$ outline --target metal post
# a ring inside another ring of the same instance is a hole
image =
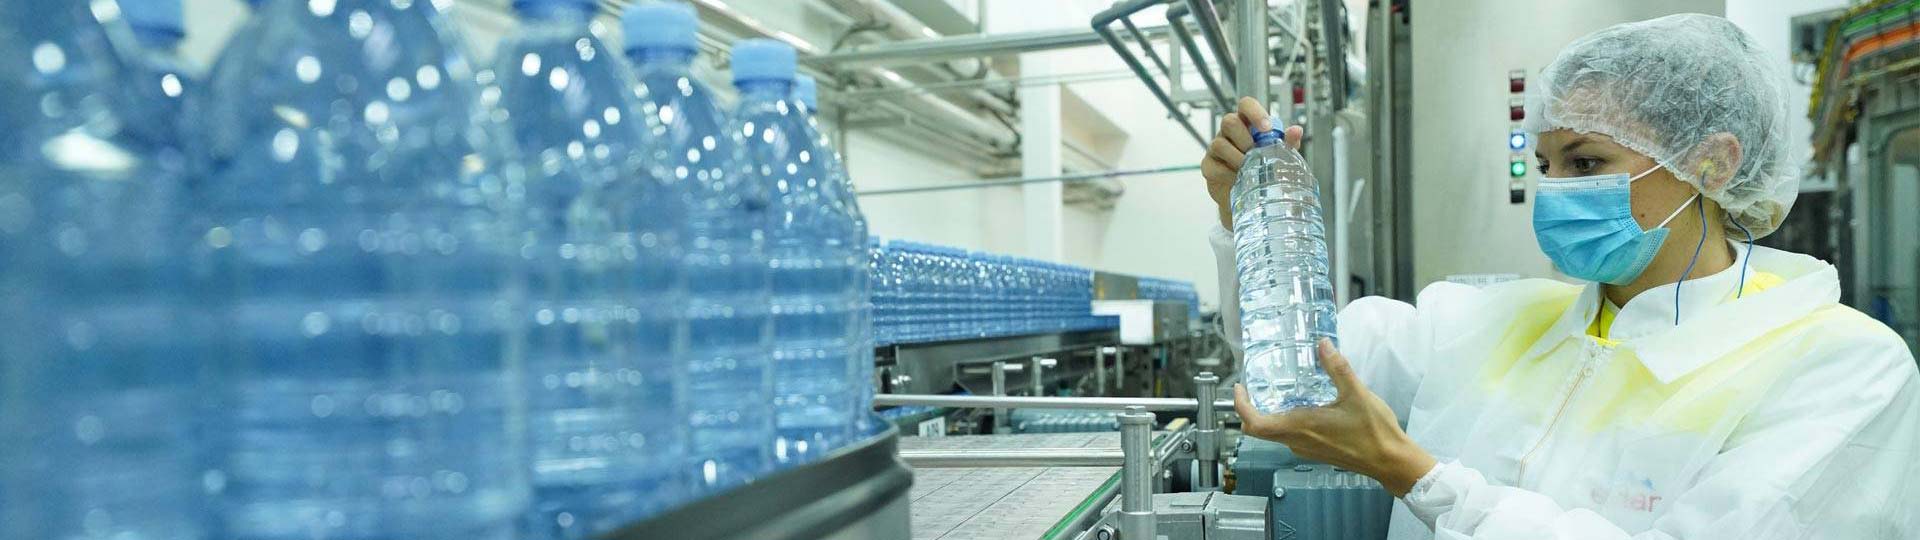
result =
[[[1199,470],[1194,482],[1196,491],[1210,490],[1217,486],[1215,482],[1215,465],[1218,454],[1219,422],[1214,406],[1219,380],[1212,372],[1203,372],[1194,377],[1195,394],[1198,404],[1194,437],[1195,441],[1196,459]]]
[[[1151,444],[1154,415],[1137,408],[1132,408],[1118,415],[1121,426],[1121,440],[1123,456],[1120,524],[1122,540],[1156,540],[1157,534],[1152,498],[1153,494],[1154,465],[1157,461],[1152,454]]]
[[[1110,348],[1113,352],[1115,360],[1115,374],[1116,394],[1125,395],[1125,348]]]
[[[1242,1],[1235,4],[1232,23],[1235,31],[1235,50],[1238,56],[1236,62],[1222,67],[1233,70],[1232,82],[1239,96],[1252,97],[1264,106],[1270,103],[1268,73],[1269,69],[1267,39],[1267,3],[1263,1]],[[1194,9],[1195,16],[1202,18],[1203,27],[1206,22],[1204,15],[1199,9]],[[1190,4],[1210,3],[1196,0],[1190,0]]]
[[[992,365],[991,381],[992,387],[993,396],[1006,396],[1006,364],[1002,361],[995,361]],[[994,421],[994,433],[999,434],[1008,432],[1009,421],[1008,416],[1008,409],[1003,407],[997,407],[993,409]]]
[[[1035,356],[1030,358],[1031,372],[1030,384],[1031,388],[1031,395],[1037,397],[1042,397],[1046,394],[1045,387],[1044,373],[1046,368],[1054,367],[1058,362],[1054,359]]]
[[[1095,357],[1095,368],[1097,395],[1102,396],[1107,395],[1106,355],[1107,347],[1096,348]]]

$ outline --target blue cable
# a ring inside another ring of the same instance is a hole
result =
[[[1732,219],[1732,223],[1744,233],[1747,238],[1747,251],[1742,260],[1742,266],[1739,278],[1739,284],[1736,294],[1736,299],[1741,298],[1744,293],[1744,281],[1751,258],[1751,252],[1754,246],[1754,239],[1752,233],[1743,225],[1739,223],[1737,219]]]
[[[1677,327],[1680,323],[1680,309],[1681,287],[1689,276],[1696,263],[1704,245],[1705,235],[1704,204],[1699,204],[1697,207],[1701,225],[1700,238],[1688,265],[1676,283],[1674,323]]]

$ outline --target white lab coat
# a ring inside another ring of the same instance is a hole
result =
[[[1338,315],[1342,348],[1365,383],[1391,406],[1415,441],[1441,461],[1395,507],[1390,539],[1907,539],[1920,538],[1920,370],[1901,338],[1876,321],[1838,303],[1839,285],[1834,267],[1810,257],[1757,246],[1747,278],[1772,285],[1734,299],[1742,262],[1716,275],[1684,283],[1677,303],[1674,284],[1650,289],[1619,309],[1606,342],[1586,334],[1602,300],[1599,288],[1528,279],[1481,289],[1437,282],[1420,293],[1416,306],[1381,298],[1356,299]],[[1231,236],[1216,227],[1212,239],[1221,269],[1223,318],[1237,350],[1240,334]]]

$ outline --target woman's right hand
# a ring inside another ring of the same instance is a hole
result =
[[[1271,130],[1271,121],[1266,110],[1255,100],[1249,97],[1242,97],[1238,102],[1238,111],[1223,116],[1218,130],[1201,162],[1201,170],[1207,184],[1208,193],[1217,205],[1221,226],[1231,232],[1232,226],[1230,193],[1245,155],[1253,146],[1253,130]],[[1299,125],[1286,128],[1284,139],[1288,146],[1298,150],[1303,132]]]

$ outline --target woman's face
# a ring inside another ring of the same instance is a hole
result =
[[[1610,136],[1562,129],[1540,133],[1535,147],[1539,171],[1548,178],[1580,177],[1621,173],[1635,177],[1657,166],[1654,160],[1616,143]],[[1645,231],[1657,226],[1695,194],[1695,189],[1691,185],[1677,179],[1662,167],[1631,183],[1631,200],[1632,214]],[[1688,232],[1685,236],[1678,234],[1674,237],[1691,238],[1698,226],[1696,212],[1683,212],[1667,225],[1677,233]],[[1677,242],[1668,242],[1667,249]],[[1692,251],[1690,242],[1686,250]]]

